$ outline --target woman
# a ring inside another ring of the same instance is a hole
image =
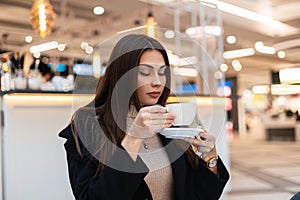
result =
[[[159,134],[160,130],[171,127],[172,123],[176,116],[170,114],[164,106],[170,93],[170,68],[166,51],[158,41],[145,35],[130,34],[120,39],[113,49],[105,74],[98,84],[93,102],[77,111],[74,115],[70,124],[59,135],[67,139],[65,145],[70,181],[74,195],[78,199],[98,200],[103,199],[165,199],[188,200],[199,199],[209,200],[219,198],[228,179],[229,175],[221,160],[217,158],[215,145],[210,146],[209,151],[199,157],[199,151],[203,150],[205,143],[215,138],[203,132],[196,138],[186,138],[185,140],[169,139]]]

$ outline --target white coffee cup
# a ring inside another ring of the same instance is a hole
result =
[[[166,107],[168,111],[169,112],[175,115],[176,117],[172,124],[175,126],[187,126],[191,125],[197,113],[197,105],[196,103],[188,102],[182,102],[178,103],[175,103],[167,104]]]

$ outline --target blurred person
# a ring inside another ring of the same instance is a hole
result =
[[[166,200],[170,199],[192,200],[197,199],[214,200],[219,199],[229,178],[228,172],[221,159],[217,155],[215,144],[215,138],[206,132],[200,133],[194,138],[173,139],[167,138],[158,132],[163,129],[171,127],[176,116],[168,112],[164,106],[170,93],[170,68],[166,50],[157,40],[142,34],[130,34],[120,39],[114,47],[109,60],[105,74],[99,81],[93,101],[75,112],[69,125],[59,133],[59,136],[67,139],[65,145],[70,183],[74,195],[77,200],[123,199],[121,200],[142,199]],[[210,140],[212,145],[206,145]]]
[[[41,59],[34,59],[34,60],[30,67],[31,70],[35,70],[37,69],[41,76],[43,80],[43,82],[47,82],[51,80],[54,75],[54,73],[51,69],[51,64],[47,64],[43,62],[43,58]]]

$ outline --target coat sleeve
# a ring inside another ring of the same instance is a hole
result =
[[[91,160],[86,156],[81,156],[77,151],[74,139],[71,135],[72,135],[71,129],[68,129],[59,135],[68,139],[64,145],[66,150],[68,167],[69,177],[74,196],[77,200],[112,199],[132,199],[138,191],[139,187],[144,181],[144,177],[146,176],[148,169],[141,159],[138,157],[136,161],[133,161],[128,153],[122,148],[117,148],[106,167],[96,174],[97,168],[99,162],[95,159]],[[109,166],[120,166],[120,164],[127,169],[131,169],[130,172],[114,167]]]
[[[219,157],[217,165],[218,169],[218,173],[217,175],[215,174],[205,166],[205,163],[200,159],[199,165],[197,169],[193,170],[195,174],[195,178],[196,186],[195,191],[196,199],[214,200],[218,200],[222,194],[223,191],[226,184],[229,179],[229,174],[226,168],[221,159]]]

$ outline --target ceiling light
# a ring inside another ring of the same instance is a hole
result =
[[[66,44],[59,44],[57,47],[58,50],[60,51],[64,51],[66,46]]]
[[[255,48],[258,52],[266,54],[274,54],[276,51],[274,47],[265,46],[262,41],[259,41],[255,43]]]
[[[213,8],[216,8],[216,5],[208,3],[201,1],[200,3],[203,5]]]
[[[221,79],[223,76],[222,72],[218,71],[217,70],[214,74],[215,79]]]
[[[92,58],[92,62],[93,70],[94,77],[99,78],[101,75],[101,57],[99,53],[94,53]]]
[[[196,69],[188,68],[176,67],[174,69],[173,67],[173,72],[175,75],[186,76],[191,77],[195,77],[199,74],[198,73]]]
[[[89,46],[87,42],[82,42],[80,45],[80,47],[84,50]]]
[[[283,69],[279,70],[279,78],[281,83],[287,83],[291,84],[300,83],[300,68],[285,68],[287,69]]]
[[[211,34],[216,36],[220,36],[222,32],[221,27],[219,26],[212,26],[208,25],[204,27],[204,32],[208,34]]]
[[[164,34],[166,38],[171,39],[175,37],[175,34],[173,30],[167,30]]]
[[[264,45],[262,41],[257,41],[255,44],[255,49],[258,49],[263,47]]]
[[[225,59],[229,59],[241,57],[250,56],[254,55],[255,52],[253,48],[247,48],[245,49],[241,49],[229,51],[225,51],[223,54],[223,56]]]
[[[277,54],[279,58],[284,58],[285,56],[286,55],[284,51],[279,51]]]
[[[183,66],[196,64],[198,59],[196,58],[198,57],[192,56],[190,57],[184,57],[179,59],[179,66]]]
[[[208,26],[204,26],[204,28],[200,26],[195,27],[191,27],[187,29],[186,29],[185,33],[190,36],[193,37],[201,37],[204,33],[208,35],[220,36],[222,34],[222,30],[220,26],[214,26],[206,25]]]
[[[232,63],[232,65],[235,71],[241,71],[242,67],[241,63],[237,60],[233,60]]]
[[[247,97],[245,98],[250,98],[252,95],[252,91],[248,89],[245,89],[243,93],[243,96]]]
[[[241,63],[237,60],[233,60],[232,63],[233,66],[236,66],[240,64]]]
[[[102,15],[105,11],[103,7],[99,6],[95,7],[94,6],[93,13],[96,15]]]
[[[31,43],[32,41],[32,36],[27,36],[26,35],[25,40],[27,43]]]
[[[87,47],[86,47],[85,51],[87,54],[91,54],[93,51],[93,47],[89,46]]]
[[[272,85],[271,86],[271,94],[274,95],[287,95],[300,94],[300,85],[296,85],[282,84],[274,84]]]
[[[255,94],[269,94],[270,90],[270,86],[268,85],[257,85],[252,87],[252,92]]]
[[[147,18],[145,30],[145,34],[149,36],[150,37],[154,38],[156,37],[155,34],[155,26],[156,24],[154,20],[152,12],[149,12]]]
[[[285,28],[295,29],[271,18],[260,14],[243,8],[227,3],[217,0],[201,0],[201,2],[213,3],[213,4],[217,5],[218,9],[225,12],[242,17],[253,21],[271,26],[277,29],[277,30],[281,30]],[[292,31],[296,31],[296,28],[295,30]]]
[[[34,46],[30,47],[30,52],[32,53],[36,53],[50,50],[55,49],[58,47],[58,42],[54,41],[50,42],[49,42]]]
[[[226,39],[227,43],[230,44],[234,44],[236,41],[236,37],[231,35],[232,36],[228,36]]]
[[[237,72],[242,70],[242,65],[241,64],[234,67],[235,72],[236,70]]]
[[[175,53],[174,55],[173,52],[169,50],[167,50],[167,53],[169,60],[170,65],[175,66],[179,66],[180,60],[179,55],[178,57]]]
[[[32,26],[39,35],[43,38],[50,34],[52,29],[54,25],[54,20],[56,17],[56,15],[54,11],[52,6],[48,0],[35,0],[33,4],[32,9],[30,15]]]
[[[39,58],[41,54],[39,53],[41,52],[37,52],[33,53],[33,55],[34,58]]]
[[[220,69],[222,72],[226,72],[228,69],[228,65],[223,63],[223,64],[220,65]]]

